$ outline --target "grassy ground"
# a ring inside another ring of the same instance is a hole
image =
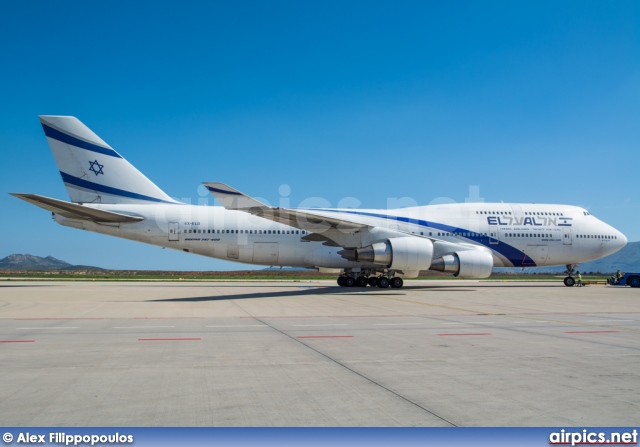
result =
[[[80,272],[70,271],[36,272],[22,271],[18,272],[4,271],[0,273],[0,280],[37,280],[60,281],[187,281],[194,282],[217,281],[292,281],[315,280],[336,280],[337,274],[324,274],[304,271],[288,272],[270,271],[272,272],[252,271],[230,272],[155,272],[133,271],[96,271]],[[496,274],[484,280],[486,281],[560,281],[565,275],[539,274]],[[454,280],[459,279],[449,275],[430,275],[414,278],[420,280],[436,280],[441,279]],[[583,281],[605,281],[607,276],[589,276],[583,275]]]

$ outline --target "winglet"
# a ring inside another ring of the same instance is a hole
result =
[[[256,200],[238,191],[223,183],[215,182],[205,182],[204,185],[225,208],[231,210],[254,211],[271,209],[271,207]]]

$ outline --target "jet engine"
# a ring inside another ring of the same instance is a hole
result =
[[[399,237],[389,239],[385,242],[377,243],[355,250],[355,260],[362,262],[382,265],[394,270],[429,270],[433,256],[433,245],[430,240],[416,237]]]
[[[452,273],[457,277],[466,278],[486,278],[490,276],[493,268],[493,258],[491,254],[487,252],[478,250],[466,250],[464,251],[456,252],[434,259],[430,269],[436,271]]]

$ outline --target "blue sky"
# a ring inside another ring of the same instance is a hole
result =
[[[640,3],[636,1],[466,2],[417,1],[227,2],[24,1],[0,4],[0,147],[4,158],[0,168],[0,204],[2,208],[0,258],[15,252],[57,257],[72,263],[97,265],[109,268],[211,270],[236,269],[241,266],[62,227],[52,222],[47,212],[9,196],[7,192],[28,192],[69,199],[38,121],[38,114],[75,115],[173,198],[214,201],[197,189],[202,181],[222,181],[253,195],[278,204],[282,185],[289,185],[292,207],[319,196],[335,206],[351,196],[367,208],[382,208],[405,196],[418,203],[464,202],[475,185],[484,201],[563,203],[583,206],[636,241],[640,239],[639,159],[640,131]]]

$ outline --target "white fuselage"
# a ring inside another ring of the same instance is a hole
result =
[[[592,216],[583,208],[567,205],[471,203],[426,206],[388,210],[340,209],[313,209],[314,214],[346,219],[381,229],[381,235],[411,235],[430,239],[434,244],[434,258],[456,249],[462,248],[489,250],[493,257],[493,267],[525,267],[576,264],[606,256],[617,251],[627,243],[626,237],[616,229]],[[91,221],[68,219],[55,213],[54,219],[63,225],[220,259],[250,264],[318,268],[352,268],[369,267],[364,263],[346,259],[338,253],[342,248],[328,244],[307,231],[253,216],[245,212],[228,210],[221,207],[197,206],[182,204],[134,204],[94,205],[84,204],[94,208],[142,217],[144,221],[137,223],[115,224],[99,224]]]

